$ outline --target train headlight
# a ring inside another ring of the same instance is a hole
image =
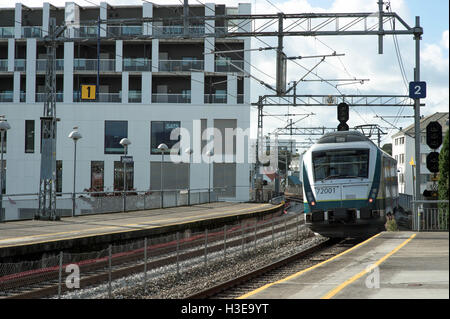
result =
[[[373,199],[371,198],[369,198],[369,203],[372,203],[373,201]]]
[[[312,206],[315,206],[315,202],[313,200],[311,203]]]

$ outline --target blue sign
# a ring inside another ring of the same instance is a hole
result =
[[[409,85],[409,97],[415,99],[421,98],[425,98],[426,96],[426,82],[418,81],[416,82],[410,82]]]

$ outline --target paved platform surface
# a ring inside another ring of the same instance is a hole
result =
[[[70,240],[78,240],[79,244],[83,238],[83,244],[87,244],[95,236],[98,244],[98,238],[102,236],[107,240],[118,239],[129,239],[138,233],[145,236],[160,233],[165,229],[173,229],[177,231],[195,224],[195,223],[205,225],[220,220],[241,217],[273,210],[281,207],[280,205],[247,203],[216,202],[198,205],[120,213],[91,215],[63,218],[59,221],[28,220],[0,223],[0,257],[7,255],[6,251],[15,248],[28,246],[45,245],[48,251],[50,243],[66,242]]]
[[[426,233],[404,232],[383,232],[353,248],[317,265],[274,283],[269,284],[241,297],[256,299],[327,299],[331,298],[354,299],[434,299],[449,298],[449,232],[430,232]]]

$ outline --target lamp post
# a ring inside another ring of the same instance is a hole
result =
[[[187,148],[185,151],[185,153],[189,155],[189,160],[188,177],[188,207],[190,204],[190,190],[191,192],[190,177],[191,173],[190,173],[192,162],[192,158],[193,150],[191,148]]]
[[[209,204],[211,201],[211,169],[212,159],[211,159],[214,154],[214,150],[212,149],[208,151],[206,155],[210,158],[209,163],[209,181],[208,192]]]
[[[123,201],[123,210],[125,213],[126,205],[126,195],[127,187],[126,168],[126,160],[127,159],[123,158],[123,174],[124,178],[123,185],[124,194]],[[122,138],[120,142],[119,142],[124,148],[124,156],[128,155],[127,154],[127,149],[131,142],[128,138]]]
[[[72,139],[74,142],[74,165],[73,184],[72,204],[72,217],[76,216],[75,215],[75,197],[76,187],[75,189],[76,181],[76,155],[77,145],[77,141],[82,138],[82,136],[78,131],[78,127],[76,126],[72,128],[74,130],[70,133],[68,137]]]
[[[158,148],[161,153],[162,157],[161,162],[161,208],[163,208],[163,172],[164,153],[165,152],[168,150],[168,146],[165,144],[163,143],[159,145]]]
[[[1,164],[0,173],[0,220],[3,220],[2,216],[3,204],[3,198],[4,178],[4,163],[3,159],[4,141],[4,136],[7,130],[11,128],[10,124],[4,119],[4,116],[0,116],[0,147],[1,157],[0,166]]]

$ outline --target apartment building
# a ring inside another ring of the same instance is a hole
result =
[[[133,163],[127,169],[126,175],[128,188],[140,191],[161,189],[161,154],[156,147],[163,142],[170,147],[178,144],[180,155],[188,148],[194,148],[193,159],[183,163],[174,163],[164,156],[164,189],[227,187],[224,199],[242,201],[249,200],[249,166],[247,152],[243,161],[237,161],[236,148],[217,147],[220,140],[216,134],[202,135],[195,132],[213,132],[207,129],[215,128],[224,135],[226,128],[247,130],[250,126],[250,53],[250,39],[223,36],[238,25],[240,30],[251,31],[251,24],[244,21],[204,20],[190,20],[187,37],[182,23],[183,5],[158,5],[146,2],[139,6],[113,6],[103,1],[99,6],[83,6],[67,1],[64,7],[56,7],[47,2],[38,8],[30,8],[18,3],[12,8],[0,8],[0,115],[4,115],[11,127],[8,131],[4,157],[6,170],[6,194],[39,193],[41,120],[45,96],[46,50],[44,38],[48,33],[50,21],[55,19],[57,26],[65,26],[63,41],[58,41],[56,47],[56,114],[59,119],[57,130],[57,192],[72,193],[74,142],[67,137],[76,125],[83,138],[77,142],[77,161],[76,192],[123,190],[123,166],[119,160],[124,151],[119,141],[126,136],[132,143],[128,148],[128,155],[133,156]],[[251,5],[245,2],[234,8],[212,3],[189,5],[189,14],[193,17],[251,13]],[[215,150],[210,175],[210,164],[201,159],[207,145],[214,145]],[[170,140],[170,133],[175,128],[185,128],[191,136]],[[133,19],[179,17],[179,21],[170,20],[157,22],[133,22]],[[96,88],[95,99],[83,99],[82,88],[89,89]],[[201,37],[212,32],[222,37]],[[210,54],[211,50],[225,52],[220,54]],[[249,143],[245,138],[245,149]]]
[[[443,137],[449,128],[449,112],[438,112],[428,116],[423,116],[420,121],[420,130],[421,134],[420,139],[420,159],[416,160],[415,157],[414,123],[393,135],[392,136],[392,155],[397,161],[398,177],[399,193],[403,193],[411,195],[414,195],[413,176],[415,177],[415,171],[413,167],[410,163],[412,158],[416,165],[421,165],[420,188],[421,194],[425,190],[430,188],[430,183],[432,183],[432,173],[426,168],[426,156],[432,151],[426,143],[426,128],[429,123],[433,121],[437,121],[442,125]]]

